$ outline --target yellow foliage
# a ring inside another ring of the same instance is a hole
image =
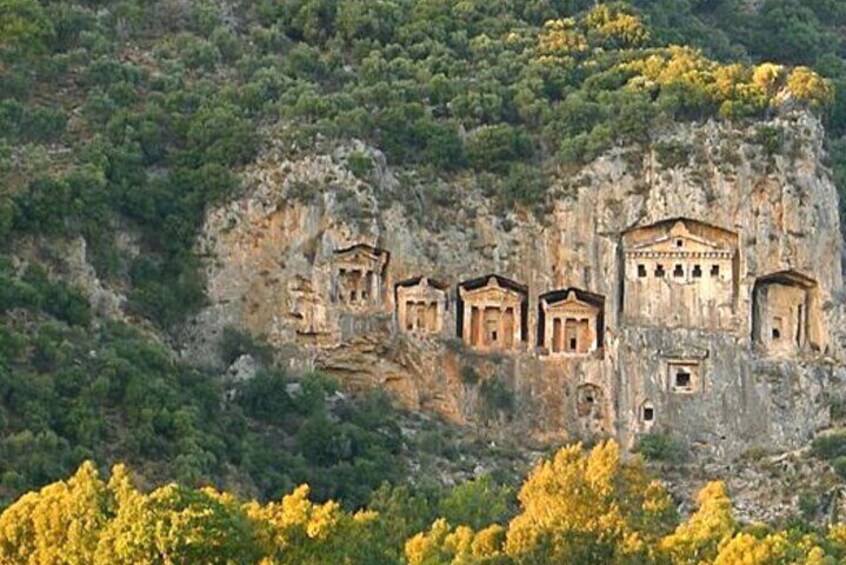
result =
[[[726,492],[724,482],[712,481],[702,488],[697,497],[698,509],[687,522],[683,523],[670,535],[661,541],[660,548],[671,555],[674,563],[696,564],[716,557],[719,547],[730,540],[736,528],[732,513],[731,502]]]
[[[479,531],[475,536],[472,543],[472,553],[474,557],[496,557],[502,555],[502,546],[504,541],[505,529],[497,523]]]
[[[614,41],[618,47],[625,48],[637,47],[646,43],[650,39],[649,31],[640,18],[611,8],[605,4],[600,4],[586,15],[585,22],[589,29],[596,30],[604,39]]]
[[[827,103],[833,98],[833,91],[829,81],[821,77],[807,67],[800,66],[793,69],[790,73],[787,79],[787,91],[798,100],[805,102],[813,106],[819,106]]]
[[[846,525],[833,525],[826,534],[773,531],[761,525],[738,532],[724,483],[710,482],[698,493],[698,510],[671,532],[675,519],[672,501],[660,482],[649,480],[640,461],[623,462],[618,445],[610,440],[585,453],[580,445],[565,447],[533,469],[519,492],[520,512],[506,527],[495,523],[477,531],[463,524],[453,528],[445,519],[436,519],[428,530],[406,540],[403,552],[408,565],[478,565],[498,563],[597,563],[619,565],[655,563],[679,565],[833,565],[846,557]],[[202,563],[206,564],[257,563],[261,565],[303,565],[395,562],[401,549],[388,540],[378,513],[367,510],[346,514],[337,502],[315,503],[309,499],[309,487],[303,484],[277,503],[242,503],[233,495],[208,488],[193,490],[170,484],[146,494],[135,489],[124,466],[116,466],[108,483],[101,481],[92,463],[86,463],[70,478],[24,496],[0,515],[0,563],[43,565],[63,563],[103,565]]]
[[[542,55],[558,57],[567,57],[574,54],[584,52],[588,50],[588,44],[587,39],[583,33],[576,28],[575,21],[570,18],[566,18],[544,22],[544,29],[539,38],[539,51]]]
[[[105,485],[91,462],[85,462],[69,480],[53,483],[36,492],[26,494],[4,511],[0,519],[0,562],[26,564],[83,563],[88,561],[96,548],[100,533],[106,523],[107,494]]]
[[[785,68],[781,65],[770,63],[762,63],[754,68],[752,75],[752,84],[763,92],[770,96],[775,96],[780,89],[785,77]]]
[[[722,65],[708,59],[699,50],[684,46],[670,46],[648,56],[620,64],[618,69],[634,73],[627,85],[635,89],[651,89],[658,87],[683,86],[690,97],[693,92],[719,107],[721,116],[728,117],[751,115],[777,103],[789,94],[796,100],[811,106],[818,106],[831,100],[832,94],[830,83],[806,67],[797,67],[785,78],[784,67],[770,63],[764,63],[753,68],[738,64]]]
[[[468,565],[484,562],[489,559],[501,556],[504,527],[494,524],[476,533],[468,526],[458,526],[453,530],[445,519],[435,520],[428,532],[419,533],[408,540],[405,545],[405,556],[409,565],[421,565],[435,563],[448,563],[452,565]]]
[[[741,533],[730,540],[721,548],[713,565],[775,565],[782,562],[788,550],[788,543],[782,534],[769,535],[761,539],[746,533]]]
[[[438,519],[432,525],[429,531],[425,533],[418,533],[407,541],[405,545],[405,556],[409,565],[421,565],[432,560],[441,554],[441,549],[445,544],[446,537],[449,533],[450,527],[445,519]]]
[[[267,552],[279,551],[300,543],[306,538],[314,540],[325,539],[339,523],[343,514],[338,504],[332,501],[322,504],[314,504],[308,499],[309,489],[308,485],[304,484],[296,488],[291,494],[284,496],[281,502],[262,505],[257,502],[251,502],[244,506],[247,515],[261,525],[260,530],[260,538]]]
[[[649,515],[653,512],[663,513],[668,508],[668,500],[662,487],[658,483],[649,484],[639,465],[623,465],[620,459],[619,447],[615,442],[609,441],[598,445],[586,456],[579,444],[560,449],[551,461],[542,462],[532,471],[517,496],[523,511],[512,520],[507,531],[505,549],[507,554],[515,557],[543,550],[549,552],[551,559],[563,559],[577,550],[594,551],[590,547],[619,556],[640,554],[647,551],[650,528],[635,529],[650,522]]]

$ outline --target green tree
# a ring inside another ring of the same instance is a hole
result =
[[[50,22],[47,18],[41,5],[36,0],[0,0],[0,55],[7,53],[22,53],[40,51],[44,46],[44,42],[51,31]],[[0,65],[0,71],[5,70]]]

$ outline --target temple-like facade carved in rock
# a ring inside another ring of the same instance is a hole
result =
[[[576,289],[565,289],[546,293],[540,296],[540,306],[538,310],[538,343],[544,355],[557,356],[585,355],[602,350],[604,335],[604,298],[599,295]]]
[[[624,269],[623,306],[625,322],[632,324],[733,330],[735,326],[735,316],[737,273],[737,236],[731,232],[688,219],[675,219],[628,231],[623,237]]]
[[[817,283],[812,279],[795,271],[783,271],[760,277],[755,281],[753,294],[752,339],[756,346],[769,354],[776,355],[785,355],[811,349],[820,350],[819,314],[816,293]]]
[[[458,334],[465,344],[473,348],[506,352],[518,350],[527,341],[528,327],[528,289],[523,285],[498,275],[488,275],[462,282],[458,286],[457,317],[458,321],[457,328]]]
[[[330,294],[332,303],[343,305],[352,309],[365,310],[381,306],[385,298],[385,273],[389,259],[389,252],[366,244],[357,244],[350,247],[335,251],[332,263],[332,274]]]
[[[443,332],[445,315],[448,306],[447,285],[423,276],[402,281],[396,284],[396,305],[397,325],[400,330],[409,333],[420,335],[435,335]]]

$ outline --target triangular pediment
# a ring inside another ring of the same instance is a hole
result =
[[[403,296],[408,297],[441,297],[445,296],[446,292],[437,281],[431,281],[426,277],[421,277],[415,281],[404,281],[397,285],[397,292]]]
[[[470,289],[460,288],[461,296],[465,299],[480,301],[485,301],[509,303],[522,300],[522,295],[518,292],[509,288],[506,288],[500,285],[495,277],[491,277],[485,285],[477,288]]]
[[[651,240],[633,246],[632,250],[644,252],[679,253],[699,253],[721,251],[730,251],[718,243],[690,233],[683,221],[677,221],[669,232]]]
[[[368,265],[378,264],[386,259],[387,253],[378,248],[363,244],[359,244],[345,249],[336,250],[334,260],[338,262]]]
[[[544,299],[544,306],[546,311],[551,313],[554,312],[597,313],[600,309],[595,305],[578,299],[575,291],[570,290],[564,300],[560,300],[556,302],[550,303]]]

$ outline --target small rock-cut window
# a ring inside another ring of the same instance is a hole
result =
[[[690,389],[692,384],[691,373],[684,370],[678,370],[675,375],[675,388],[680,389]]]
[[[702,276],[702,270],[700,265],[694,265],[694,267],[692,270],[692,277],[695,278],[701,278]]]
[[[659,278],[663,278],[665,275],[664,265],[658,264],[655,269],[654,273],[655,277]]]
[[[650,422],[654,420],[654,408],[651,406],[643,406],[642,418],[644,422]]]
[[[712,265],[711,269],[710,274],[713,277],[718,277],[720,274],[720,269],[719,265],[714,264],[716,265]]]
[[[637,273],[639,278],[645,278],[647,275],[646,265],[640,264],[637,267]]]
[[[676,277],[683,277],[684,275],[684,270],[683,265],[679,264],[676,264],[673,272],[673,276]]]
[[[780,317],[774,317],[772,321],[771,332],[771,336],[772,340],[778,340],[781,338],[782,318]]]

